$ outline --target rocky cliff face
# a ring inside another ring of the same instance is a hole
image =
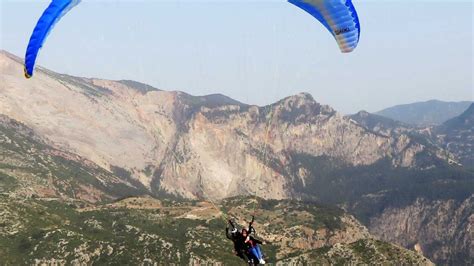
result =
[[[474,243],[473,239],[474,229],[474,196],[472,196],[461,202],[457,202],[453,200],[444,200],[430,201],[420,198],[410,205],[402,208],[388,208],[380,215],[371,219],[369,228],[371,232],[386,241],[394,242],[406,247],[412,247],[417,249],[425,255],[431,258],[441,264],[456,265],[472,265],[474,256]]]
[[[352,165],[369,165],[383,158],[390,158],[395,166],[414,167],[417,163],[416,158],[418,154],[426,151],[427,147],[406,135],[384,135],[378,134],[341,115],[328,106],[319,104],[308,94],[295,95],[267,107],[249,106],[219,95],[195,97],[179,92],[165,92],[140,83],[128,81],[114,81],[80,78],[57,74],[41,68],[34,79],[26,80],[21,75],[21,65],[18,59],[2,51],[0,58],[2,77],[0,84],[0,112],[27,125],[58,147],[89,159],[101,167],[112,170],[120,169],[138,180],[153,193],[167,193],[189,198],[203,197],[220,198],[241,194],[256,194],[268,198],[288,198],[294,192],[278,166],[286,164],[287,152],[293,152],[338,158]]]

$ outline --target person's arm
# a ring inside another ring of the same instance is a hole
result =
[[[256,232],[253,226],[254,221],[254,217],[252,214],[252,219],[249,223],[249,234],[253,233],[257,233]]]

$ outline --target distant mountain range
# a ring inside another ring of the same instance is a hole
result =
[[[229,197],[255,195],[270,200],[295,199],[340,206],[353,215],[378,237],[421,252],[436,263],[457,265],[473,263],[474,247],[470,231],[474,205],[474,172],[461,162],[472,157],[468,146],[457,144],[462,153],[451,144],[460,136],[465,139],[472,138],[467,114],[448,124],[446,129],[431,127],[419,127],[367,112],[345,117],[329,106],[318,103],[311,95],[304,93],[288,97],[268,106],[247,105],[220,94],[198,97],[175,91],[166,91],[133,81],[115,81],[74,77],[39,68],[32,80],[23,79],[21,59],[5,52],[0,52],[0,112],[3,116],[3,137],[0,141],[0,154],[6,163],[0,163],[0,181],[8,185],[7,197],[54,198],[92,206],[122,197],[147,194],[159,199],[206,200],[218,201]],[[16,130],[29,133],[17,135]],[[442,133],[453,137],[441,138]]]
[[[459,115],[465,111],[472,103],[472,101],[454,102],[447,102],[436,100],[432,100],[428,101],[394,106],[377,112],[375,114],[383,116],[412,125],[421,126],[439,125],[450,119]]]

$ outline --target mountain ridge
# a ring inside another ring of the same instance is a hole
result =
[[[287,160],[285,153],[292,150],[317,156],[325,155],[338,158],[355,165],[371,164],[386,157],[391,158],[393,164],[405,167],[416,167],[416,154],[428,149],[430,154],[438,158],[441,153],[420,143],[405,134],[381,136],[346,118],[330,107],[316,102],[307,92],[287,97],[273,104],[262,107],[246,105],[222,95],[194,96],[181,92],[167,92],[146,87],[145,91],[127,86],[136,83],[72,77],[45,70],[39,71],[34,79],[26,80],[21,76],[21,64],[4,57],[1,61],[4,78],[2,82],[1,112],[30,126],[41,135],[48,138],[58,146],[90,159],[100,166],[110,170],[117,166],[125,169],[151,191],[160,191],[191,198],[200,193],[199,184],[203,183],[206,194],[217,199],[243,193],[255,193],[253,188],[239,184],[241,178],[271,185],[262,197],[287,198],[294,192],[285,188],[287,181],[281,171],[269,164],[268,160],[283,163]],[[223,160],[222,154],[233,155]],[[248,169],[245,174],[239,169]],[[216,186],[224,188],[217,191]]]

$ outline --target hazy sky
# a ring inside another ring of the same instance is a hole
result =
[[[318,102],[330,105],[345,114],[362,110],[375,111],[392,105],[432,99],[455,101],[474,99],[473,58],[473,3],[469,1],[372,1],[354,0],[361,22],[362,33],[358,49],[353,54],[341,54],[332,36],[311,16],[283,0],[236,1],[104,1],[85,0],[75,8],[57,25],[40,54],[39,64],[57,72],[80,76],[113,79],[133,79],[167,90],[181,90],[194,95],[221,93],[246,103],[263,105],[302,91],[310,92]],[[0,0],[0,48],[23,57],[32,29],[49,1]]]

